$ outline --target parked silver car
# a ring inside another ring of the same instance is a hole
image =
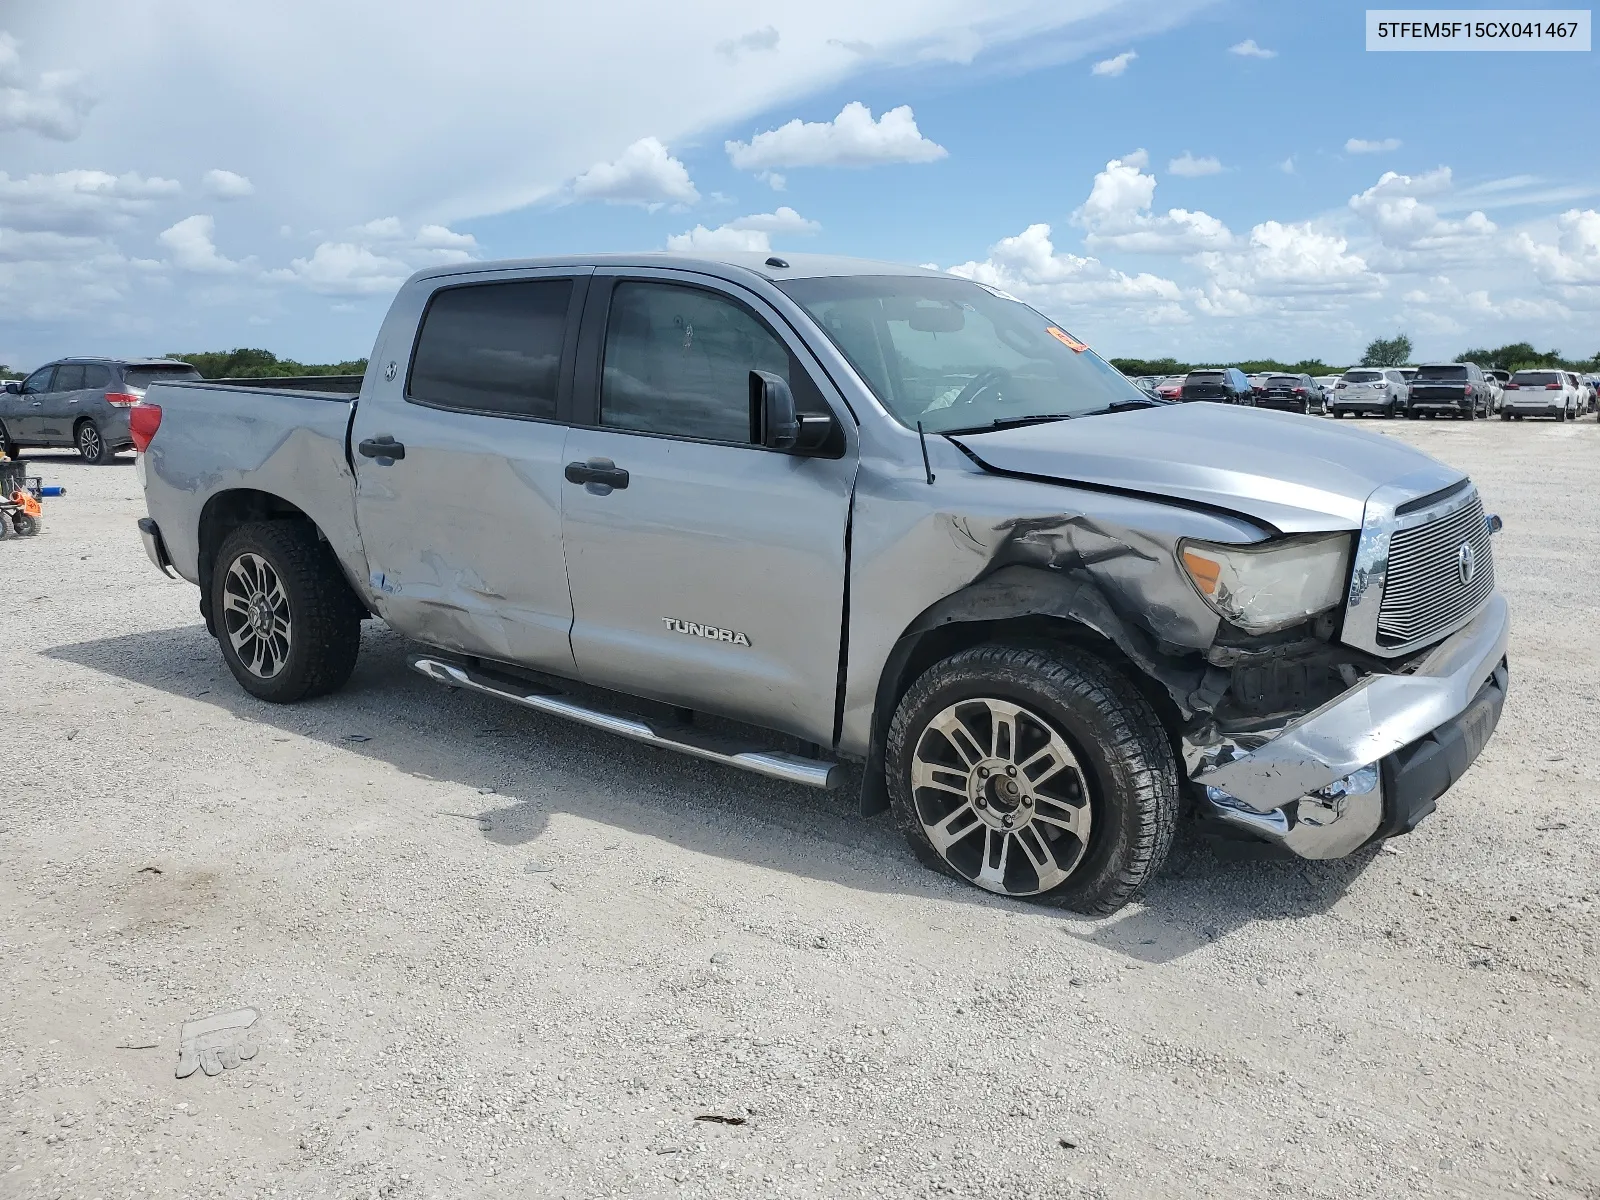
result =
[[[128,410],[142,398],[151,383],[159,379],[201,379],[191,364],[166,360],[128,360],[97,358],[67,358],[44,365],[19,382],[7,382],[0,393],[0,448],[13,457],[29,447],[76,447],[84,461],[97,464],[109,463],[118,451],[132,448]]]
[[[1335,384],[1333,393],[1328,402],[1329,411],[1337,418],[1353,415],[1371,414],[1386,417],[1397,417],[1406,413],[1410,388],[1399,368],[1352,368],[1344,373]]]
[[[889,808],[922,861],[988,891],[1103,912],[1121,906],[1161,865],[1181,813],[1193,811],[1212,832],[1328,859],[1413,828],[1478,755],[1497,723],[1507,684],[1508,607],[1495,588],[1490,520],[1464,473],[1397,441],[1247,406],[1168,403],[1146,396],[1057,323],[1000,292],[934,271],[826,257],[644,255],[463,264],[415,274],[394,299],[357,396],[197,383],[160,383],[132,413],[149,515],[139,525],[153,563],[200,585],[203,615],[241,687],[280,704],[338,689],[350,675],[369,613],[415,642],[414,669],[446,685],[795,784],[836,786],[842,760],[862,763],[862,809]],[[605,690],[605,702],[574,695],[569,679]]]

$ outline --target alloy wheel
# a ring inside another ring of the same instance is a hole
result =
[[[101,457],[103,446],[101,436],[96,426],[91,422],[86,422],[79,427],[77,440],[79,452],[83,459],[90,462],[95,462]]]
[[[236,558],[228,570],[223,589],[223,621],[232,647],[242,665],[252,674],[263,679],[272,679],[284,669],[292,646],[291,613],[287,594],[277,573],[265,559],[255,553],[245,553]]]
[[[977,698],[956,702],[933,717],[922,732],[911,760],[911,790],[918,820],[934,849],[958,873],[985,890],[1011,896],[1035,895],[1060,886],[1080,863],[1088,846],[1092,816],[1087,775],[1062,735],[1042,716],[1014,702],[995,698]]]

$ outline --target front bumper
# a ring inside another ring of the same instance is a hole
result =
[[[1498,592],[1466,627],[1430,650],[1410,674],[1370,676],[1345,693],[1294,722],[1269,742],[1224,762],[1205,764],[1194,774],[1212,816],[1308,858],[1339,858],[1375,837],[1405,832],[1414,826],[1477,757],[1497,724],[1507,685],[1508,605]]]

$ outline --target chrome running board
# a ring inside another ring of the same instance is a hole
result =
[[[783,781],[828,790],[839,787],[841,771],[838,764],[779,751],[741,746],[737,741],[688,727],[657,726],[638,716],[613,713],[581,705],[558,693],[536,691],[533,686],[499,677],[476,674],[461,665],[430,656],[412,656],[409,663],[418,672],[444,685],[472,690],[600,730]]]

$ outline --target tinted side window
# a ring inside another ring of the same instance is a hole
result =
[[[82,387],[88,389],[108,389],[112,383],[111,371],[106,367],[98,364],[88,364],[84,366],[84,377]]]
[[[51,390],[55,392],[64,392],[78,390],[85,387],[84,378],[84,366],[80,364],[63,364],[57,367],[56,375]]]
[[[40,369],[29,375],[24,381],[22,387],[22,394],[39,394],[50,390],[51,380],[56,368],[52,365]]]
[[[555,419],[561,358],[573,284],[570,279],[543,279],[496,284],[480,284],[440,290],[429,304],[416,345],[407,390],[408,398],[451,408],[550,419]]]
[[[699,289],[675,285],[624,281],[615,286],[608,320],[600,402],[600,422],[609,427],[742,444],[750,442],[749,372],[757,369],[782,376],[795,388],[797,381],[786,346],[753,314],[730,299]],[[796,391],[797,405],[806,408],[802,392]]]

